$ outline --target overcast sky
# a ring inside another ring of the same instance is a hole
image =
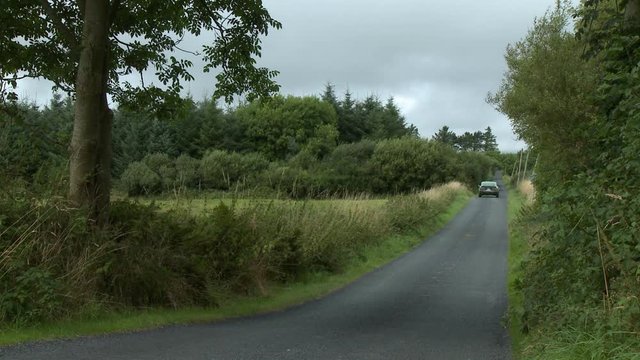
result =
[[[541,16],[556,0],[452,0],[446,1],[418,0],[264,0],[264,4],[274,18],[283,23],[283,29],[271,32],[263,41],[263,56],[259,64],[280,71],[278,80],[283,94],[302,95],[320,95],[328,82],[334,84],[339,99],[347,89],[359,100],[373,94],[384,100],[393,95],[408,123],[416,125],[422,137],[429,137],[446,124],[457,134],[482,130],[491,125],[501,151],[515,151],[523,147],[523,143],[516,140],[508,120],[485,102],[486,94],[496,90],[506,69],[503,55],[507,45],[521,39],[532,25],[535,17]],[[185,87],[197,101],[213,94],[211,74],[196,75],[196,80]],[[38,103],[46,103],[50,97],[50,87],[41,83],[30,83],[21,88],[22,95]]]
[[[448,1],[404,0],[265,0],[265,5],[274,17],[283,23],[283,30],[271,33],[264,41],[263,63],[280,71],[279,81],[283,93],[299,95],[320,94],[327,82],[333,83],[340,98],[347,89],[359,99],[373,94],[385,99],[392,95],[400,107],[407,121],[415,125],[423,137],[430,137],[442,126],[447,125],[458,134],[468,131],[478,131],[491,125],[502,151],[516,151],[525,145],[515,140],[508,119],[484,102],[487,94],[496,90],[506,69],[503,56],[507,45],[521,39],[532,25],[535,17],[541,17],[547,9],[555,4],[555,0],[452,0]]]

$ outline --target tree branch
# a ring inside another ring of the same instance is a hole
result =
[[[187,53],[195,56],[199,56],[201,55],[200,53],[196,51],[192,51],[184,49],[183,49],[177,45],[179,44],[184,40],[184,36],[181,37],[181,38],[177,40],[173,46],[176,49],[184,53]]]
[[[202,6],[206,11],[212,20],[216,25],[214,28],[219,32],[220,36],[224,37],[225,33],[225,28],[222,23],[220,23],[216,16],[217,14],[212,10],[211,10],[207,1],[200,1],[200,2]]]
[[[67,42],[69,47],[73,50],[77,49],[79,46],[79,42],[71,30],[63,23],[58,15],[48,2],[48,0],[41,0],[41,3],[44,9],[47,16],[61,35],[62,35],[63,39]]]

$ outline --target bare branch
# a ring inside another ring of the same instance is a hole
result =
[[[20,76],[16,76],[5,78],[0,78],[0,81],[4,82],[8,82],[13,81],[20,80],[28,78],[32,78],[34,79],[38,77],[29,74],[25,74]]]
[[[192,51],[180,48],[177,44],[179,44],[182,39],[178,40],[174,46],[174,48],[184,53],[190,54],[195,56],[199,56],[201,55],[200,53],[196,51]]]
[[[119,39],[118,37],[114,36],[113,37],[113,38],[116,42],[125,46],[129,49],[134,46],[133,44],[125,42]]]

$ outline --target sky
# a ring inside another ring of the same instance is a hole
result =
[[[340,99],[347,90],[358,100],[373,94],[384,101],[392,96],[408,123],[416,126],[421,136],[429,138],[445,125],[458,134],[492,128],[501,151],[514,152],[526,146],[512,132],[509,120],[484,101],[488,93],[496,91],[506,70],[504,55],[507,45],[523,38],[537,17],[542,16],[548,8],[555,5],[556,0],[328,0],[263,0],[264,5],[283,26],[282,30],[273,30],[263,39],[261,65],[281,72],[276,80],[281,86],[281,94],[300,96],[321,94],[327,83],[333,84]],[[185,90],[196,100],[204,99],[213,93],[213,74],[202,74],[194,69],[195,81],[185,84]],[[32,81],[20,85],[21,96],[45,105],[51,96],[50,84]],[[194,42],[180,44],[184,48],[198,50],[199,45]],[[203,65],[195,60],[196,69]]]
[[[423,137],[430,137],[445,124],[458,134],[483,130],[489,125],[496,136],[501,151],[516,151],[526,146],[522,141],[517,141],[508,119],[485,102],[487,94],[497,90],[506,69],[504,55],[507,45],[523,38],[532,26],[535,18],[542,16],[549,7],[555,6],[556,0],[452,0],[446,1],[420,0],[265,0],[265,5],[273,17],[283,22],[283,30],[271,33],[264,41],[263,64],[281,71],[278,79],[284,94],[305,95],[321,94],[327,82],[333,83],[340,99],[347,89],[359,99],[373,94],[384,100],[392,95],[401,109],[406,121],[416,126]]]

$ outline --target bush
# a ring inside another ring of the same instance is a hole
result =
[[[144,195],[159,193],[162,189],[162,181],[160,177],[157,173],[150,169],[148,165],[142,162],[133,162],[127,167],[122,176],[121,180],[126,189],[129,196]]]
[[[162,190],[165,191],[173,189],[176,184],[176,174],[175,163],[167,154],[161,153],[154,153],[148,155],[143,158],[142,162],[146,164],[149,168],[157,174],[161,182]]]
[[[206,153],[202,159],[201,164],[201,172],[204,187],[213,189],[226,190],[230,189],[235,182],[239,180],[242,175],[242,168],[240,164],[240,155],[236,153],[231,153],[220,150],[214,150]]]
[[[55,197],[50,200],[35,201],[25,197],[16,197],[14,192],[0,194],[0,253],[2,257],[0,263],[0,317],[3,322],[29,323],[47,320],[66,313],[66,309],[77,305],[77,302],[91,294],[92,271],[87,271],[87,266],[100,251],[99,247],[87,246],[91,242],[86,229],[86,218],[76,210],[70,208],[64,200]]]
[[[319,192],[315,184],[313,176],[309,171],[300,168],[287,166],[279,166],[272,163],[272,166],[260,174],[259,183],[266,184],[279,193],[294,199],[298,199],[316,196]]]
[[[370,160],[376,148],[376,142],[365,140],[357,143],[339,145],[324,161],[318,175],[320,184],[331,192],[341,194],[372,192],[372,179],[374,175],[373,169]]]
[[[470,152],[463,152],[458,154],[458,159],[455,165],[459,168],[458,173],[458,179],[470,187],[475,188],[479,185],[481,181],[493,178],[492,170],[499,167],[500,165],[496,160],[482,153]]]
[[[458,172],[454,162],[456,157],[455,151],[450,147],[437,142],[414,138],[404,138],[400,139],[386,140],[379,142],[372,156],[371,162],[375,174],[373,181],[375,191],[381,193],[406,193],[429,188],[438,184],[443,184],[454,179]]]
[[[193,249],[188,248],[189,237],[196,222],[185,214],[170,212],[159,212],[152,206],[144,206],[127,202],[115,202],[112,206],[110,236],[106,245],[108,250],[106,255],[102,258],[98,273],[100,277],[100,291],[108,295],[113,302],[136,306],[165,306],[176,307],[188,305],[206,305],[210,303],[205,291],[206,285],[204,280],[191,264]]]
[[[200,184],[201,180],[200,171],[200,161],[187,155],[183,154],[178,157],[175,161],[176,175],[176,185],[180,188],[186,189],[187,188],[197,188]]]

